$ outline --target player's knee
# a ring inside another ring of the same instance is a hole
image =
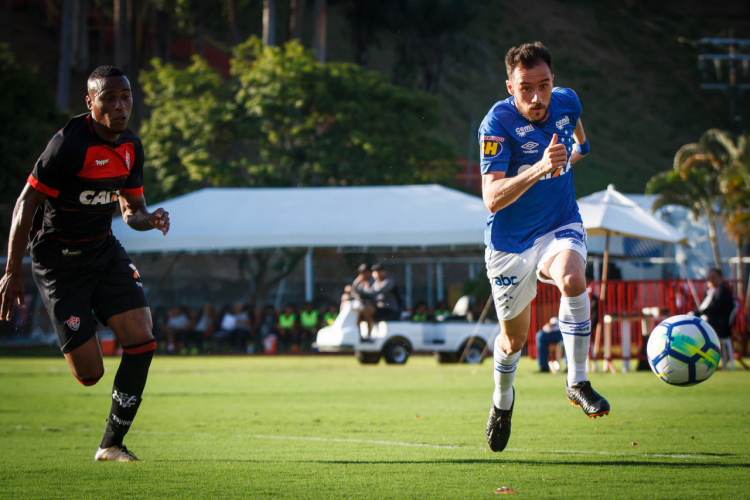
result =
[[[104,373],[104,366],[91,369],[89,369],[82,371],[77,370],[73,372],[74,377],[78,380],[78,382],[85,386],[93,386],[103,377]]]
[[[586,282],[584,277],[582,276],[572,274],[564,276],[562,290],[565,295],[569,297],[575,297],[580,295],[586,291]]]
[[[501,338],[499,335],[496,341],[496,349],[498,349],[506,355],[510,355],[515,353],[521,351],[525,343],[524,339],[516,338],[507,338],[509,337]]]

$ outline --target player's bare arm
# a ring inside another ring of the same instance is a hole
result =
[[[153,212],[149,212],[143,195],[120,194],[120,203],[123,219],[130,228],[140,231],[147,231],[153,229],[160,230],[165,236],[168,232],[170,226],[169,213],[160,208]]]
[[[25,290],[22,275],[22,261],[34,214],[37,208],[47,199],[47,195],[35,189],[27,183],[15,205],[10,233],[8,252],[8,259],[5,274],[0,281],[0,298],[2,302],[0,309],[0,320],[11,320],[14,310],[14,304],[17,300],[19,305],[23,307]]]
[[[505,178],[505,172],[493,171],[483,175],[482,182],[482,191],[484,203],[490,212],[494,213],[506,207],[515,201],[542,177],[558,168],[565,166],[567,162],[567,152],[565,146],[557,143],[557,134],[554,134],[549,146],[545,150],[542,160],[538,162],[528,169],[513,177]]]
[[[574,164],[580,160],[585,157],[586,153],[582,154],[578,152],[578,149],[585,145],[585,150],[587,153],[588,149],[586,135],[582,125],[581,119],[579,118],[575,129],[573,135],[573,137],[578,146],[579,147],[574,148],[571,157],[571,164]]]

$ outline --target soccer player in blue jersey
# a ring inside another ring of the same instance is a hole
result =
[[[490,212],[485,233],[487,271],[501,328],[494,347],[495,389],[486,430],[488,444],[495,453],[505,449],[510,436],[515,394],[513,383],[515,371],[530,326],[530,303],[536,297],[536,280],[556,285],[562,293],[559,320],[568,362],[566,390],[570,402],[581,407],[590,418],[609,414],[609,403],[592,389],[585,370],[591,332],[590,307],[584,274],[587,255],[586,235],[575,199],[571,167],[588,153],[589,147],[580,118],[582,109],[578,97],[572,90],[554,86],[551,53],[539,42],[509,49],[506,57],[507,87],[511,97],[495,104],[484,118],[479,130],[483,199]]]

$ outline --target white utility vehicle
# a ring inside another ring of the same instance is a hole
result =
[[[473,334],[474,339],[467,352],[465,363],[482,363],[484,347],[489,344],[488,351],[492,352],[495,338],[499,331],[498,322],[475,323],[469,310],[470,298],[466,295],[458,301],[451,315],[438,321],[418,322],[407,320],[378,322],[367,337],[367,323],[356,324],[361,304],[357,301],[346,302],[333,325],[321,329],[318,333],[315,345],[320,352],[354,352],[361,364],[377,364],[382,356],[388,364],[404,364],[413,351],[434,352],[439,363],[457,363]]]

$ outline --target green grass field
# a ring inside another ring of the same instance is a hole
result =
[[[0,498],[292,498],[492,498],[494,489],[507,485],[526,498],[737,498],[750,496],[750,371],[718,372],[707,382],[692,388],[669,387],[649,372],[612,375],[592,374],[593,386],[608,397],[613,409],[610,417],[588,419],[564,397],[564,376],[535,374],[532,362],[523,357],[516,379],[517,400],[509,449],[494,455],[485,445],[484,430],[493,386],[491,361],[479,366],[438,366],[432,358],[414,357],[404,366],[359,366],[353,357],[218,357],[178,358],[156,357],[153,363],[143,403],[126,445],[146,462],[130,464],[93,462],[109,406],[109,393],[119,359],[107,359],[107,373],[99,384],[88,389],[75,382],[63,359],[1,359],[0,364]]]

